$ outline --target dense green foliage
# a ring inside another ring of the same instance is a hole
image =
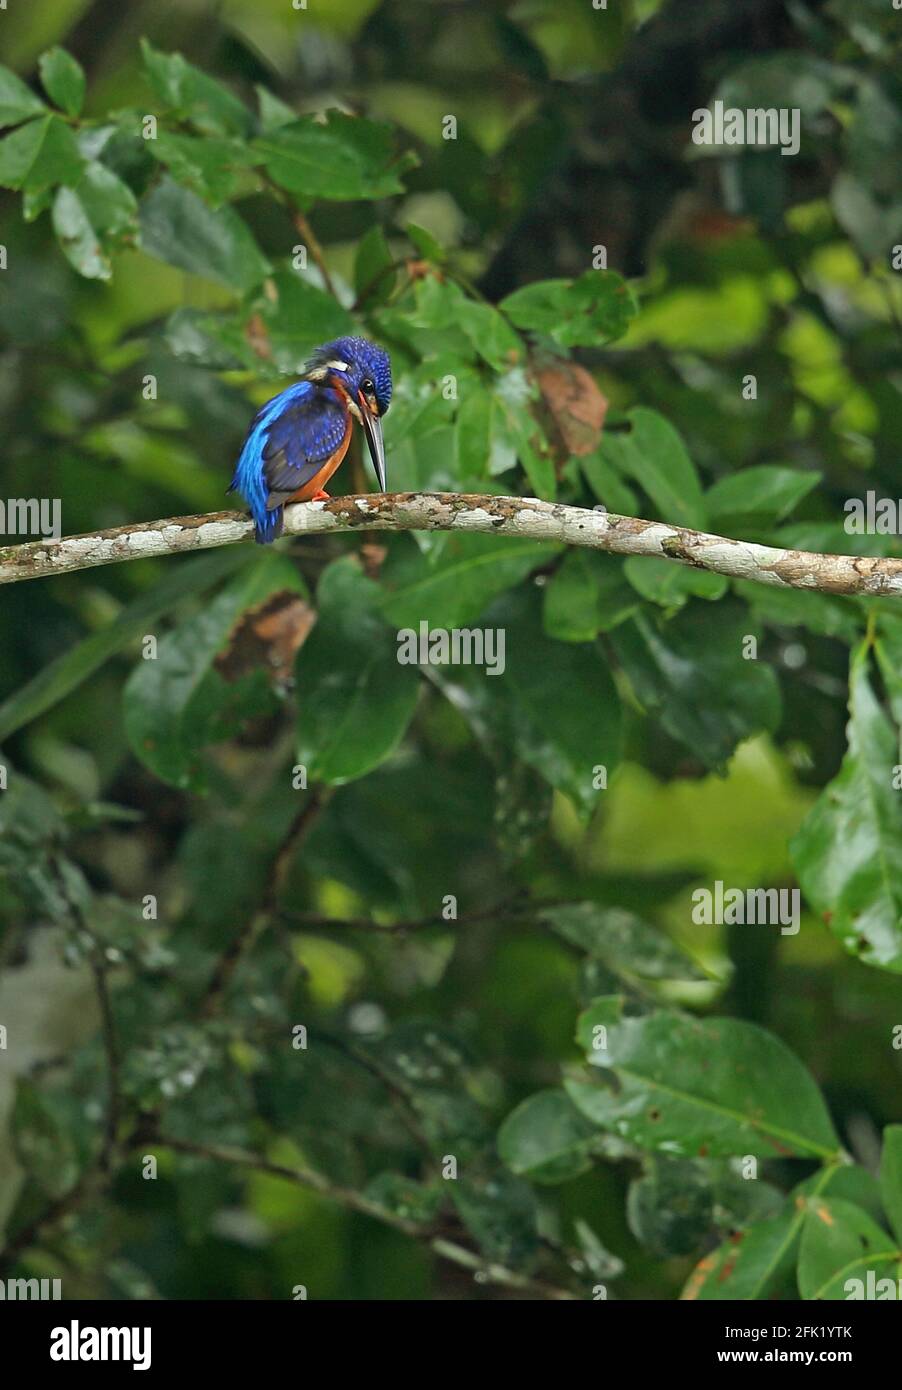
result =
[[[549,1296],[632,1298],[842,1298],[849,1273],[899,1274],[902,1257],[899,976],[902,971],[902,609],[898,601],[766,588],[675,565],[493,536],[338,534],[129,564],[3,588],[0,609],[0,960],[0,1160],[8,1271],[63,1276],[66,1297],[383,1298]],[[720,0],[431,5],[407,0],[224,3],[214,24],[199,4],[162,19],[145,0],[117,7],[50,2],[4,17],[10,67],[0,69],[2,417],[4,497],[60,497],[65,534],[218,508],[253,409],[293,377],[314,344],[360,331],[391,351],[396,391],[385,425],[390,488],[536,495],[792,548],[898,555],[898,536],[847,533],[846,499],[896,494],[902,402],[899,151],[902,141],[898,14],[883,0]],[[692,110],[715,101],[801,110],[800,153],[693,145]],[[715,886],[803,890],[801,929],[694,921],[693,894]],[[398,663],[399,628],[502,630],[506,670]],[[364,490],[364,468],[352,458],[332,490]]]

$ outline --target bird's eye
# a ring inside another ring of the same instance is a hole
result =
[[[374,383],[372,379],[366,376],[361,383],[361,390],[367,394],[372,394],[374,391]]]

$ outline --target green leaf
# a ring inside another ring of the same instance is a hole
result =
[[[160,131],[155,139],[146,142],[149,152],[168,169],[175,180],[190,189],[215,207],[232,198],[246,185],[248,170],[254,161],[246,145],[236,139],[194,136]]]
[[[245,138],[250,134],[253,122],[250,112],[225,86],[189,63],[178,53],[168,54],[154,48],[145,38],[141,40],[142,57],[149,81],[159,99],[189,119],[202,132],[209,135],[233,135]]]
[[[57,184],[75,184],[82,173],[83,163],[74,134],[59,116],[49,114],[26,123],[0,141],[0,186],[36,194]]]
[[[304,198],[322,198],[336,200],[372,199],[386,197],[405,191],[399,176],[417,162],[414,155],[396,156],[393,127],[331,110],[324,122],[310,115],[269,131],[253,141],[252,148],[262,159],[271,178],[288,192]]]
[[[228,707],[229,685],[213,667],[217,655],[226,647],[230,635],[243,614],[280,591],[303,593],[303,586],[290,562],[279,554],[267,553],[251,561],[214,600],[159,641],[156,659],[139,660],[125,687],[123,699],[126,734],[136,755],[161,779],[179,787],[202,790],[206,782],[200,755],[205,744],[232,731],[217,724],[223,709]]]
[[[255,89],[258,99],[260,129],[266,133],[291,123],[297,119],[297,112],[262,85],[256,84]]]
[[[860,610],[852,599],[805,590],[788,589],[766,586],[750,581],[733,581],[733,588],[736,594],[748,602],[757,621],[776,626],[802,626],[813,632],[831,637],[839,637],[848,642],[854,642],[861,635],[862,625]]]
[[[186,271],[218,282],[240,292],[246,292],[256,287],[269,272],[270,267],[246,225],[230,206],[212,210],[195,193],[166,177],[142,201],[140,209],[140,246],[147,254]]]
[[[643,488],[657,508],[660,519],[672,525],[698,528],[706,526],[707,515],[697,472],[679,434],[669,422],[656,411],[638,406],[628,413],[631,429],[628,434],[606,433],[601,444],[601,458]]]
[[[898,1297],[899,1279],[902,1274],[902,1253],[893,1239],[862,1209],[840,1197],[810,1198],[802,1235],[798,1271],[799,1290],[803,1299],[847,1299],[853,1296],[853,1287],[846,1281],[859,1280],[863,1290],[858,1296],[862,1298],[869,1273],[877,1280],[890,1279],[893,1299]]]
[[[782,1212],[770,1218],[756,1222],[747,1229],[737,1233],[701,1261],[689,1278],[681,1294],[682,1300],[752,1300],[768,1298],[787,1281],[793,1270],[795,1253],[802,1225],[802,1214],[790,1203]]]
[[[506,672],[503,679],[509,699],[513,742],[520,756],[550,783],[571,798],[580,814],[586,816],[596,807],[599,793],[593,786],[595,769],[602,765],[610,776],[620,757],[621,706],[609,669],[597,646],[554,642],[543,634],[539,593],[520,588],[506,596],[486,614],[486,622],[503,627],[506,634]]]
[[[42,54],[39,60],[39,67],[42,85],[50,99],[70,117],[77,117],[81,112],[86,89],[85,74],[79,62],[63,48],[55,46]]]
[[[467,341],[474,360],[480,357],[498,372],[509,371],[524,355],[523,343],[499,311],[470,297],[452,280],[428,275],[417,281],[415,291],[416,307],[409,320],[415,327],[453,332],[462,335]],[[518,405],[536,393],[524,377],[523,387],[517,380]]]
[[[721,598],[727,590],[728,582],[724,576],[680,564],[662,557],[628,556],[624,563],[623,572],[630,585],[643,597],[669,610],[679,609],[693,596],[713,601]]]
[[[586,1171],[591,1165],[590,1151],[595,1132],[560,1088],[541,1091],[527,1098],[506,1117],[498,1130],[497,1147],[502,1160],[514,1173],[539,1183],[554,1184],[568,1181]]]
[[[174,311],[166,322],[165,339],[168,348],[176,359],[222,370],[231,370],[242,367],[259,371],[261,359],[247,334],[243,316],[237,313],[205,313],[200,310],[184,307]]]
[[[415,223],[409,221],[404,227],[406,235],[422,258],[436,264],[442,264],[447,258],[447,253],[445,249],[430,231]]]
[[[499,413],[493,420],[492,471],[496,471],[496,456],[500,451],[502,467],[507,458],[518,459],[523,466],[535,495],[545,500],[554,500],[556,493],[556,480],[554,462],[549,448],[531,412],[531,402],[535,394],[535,389],[523,368],[517,367],[503,373],[497,380],[493,394],[500,408]]]
[[[115,619],[59,656],[0,705],[0,742],[44,713],[94,674],[110,657],[147,632],[148,625],[170,611],[183,597],[203,592],[248,561],[248,557],[238,547],[188,559],[176,565],[147,591],[123,608]]]
[[[635,296],[624,280],[616,272],[592,270],[573,281],[562,279],[542,281],[518,289],[501,301],[499,307],[517,327],[547,334],[562,347],[597,346],[622,335],[637,311]]]
[[[423,621],[436,628],[455,628],[479,618],[489,602],[499,594],[516,585],[531,571],[542,565],[558,548],[543,542],[514,539],[499,544],[497,537],[477,535],[454,535],[435,561],[412,546],[395,550],[383,571],[386,592],[382,607],[387,620],[400,628],[418,628]]]
[[[884,1210],[897,1237],[902,1245],[902,1125],[894,1124],[884,1127],[880,1171],[880,1186]]]
[[[318,622],[299,655],[297,667],[298,737],[297,761],[307,767],[309,780],[338,785],[360,778],[384,761],[396,749],[413,715],[418,693],[418,677],[416,669],[399,663],[396,638],[378,616],[381,589],[362,574],[352,556],[332,563],[322,576],[317,590]]]
[[[758,1299],[794,1296],[794,1277],[800,1239],[810,1199],[821,1199],[828,1194],[855,1201],[872,1203],[870,1189],[877,1189],[874,1180],[862,1168],[841,1164],[821,1169],[793,1189],[782,1210],[731,1236],[724,1244],[701,1261],[688,1280],[681,1297],[688,1300]],[[746,1182],[747,1186],[760,1186],[760,1180]]]
[[[620,908],[606,908],[591,902],[566,905],[543,911],[542,917],[561,937],[607,963],[615,972],[643,979],[694,980],[706,978],[705,974],[674,945],[670,938],[632,913]]]
[[[709,524],[713,525],[728,519],[763,518],[776,522],[781,521],[823,480],[820,473],[773,465],[763,465],[743,469],[718,480],[704,495]]]
[[[874,694],[869,677],[867,644],[861,644],[853,654],[850,673],[848,749],[838,775],[828,784],[789,847],[803,893],[848,950],[870,964],[897,972],[902,971],[902,804],[893,783],[895,767],[900,763],[898,736]]]
[[[362,239],[358,247],[354,267],[354,286],[358,300],[365,300],[368,306],[372,307],[388,298],[396,282],[397,274],[394,268],[394,259],[383,229],[375,223]]]
[[[46,112],[46,108],[43,103],[14,72],[0,64],[0,127],[14,125],[29,118]]]
[[[661,1158],[649,1160],[650,1166],[643,1176],[630,1184],[627,1201],[628,1224],[636,1239],[652,1253],[662,1258],[695,1254],[713,1226],[714,1189],[708,1165],[686,1160]]]
[[[655,623],[643,614],[617,628],[610,636],[620,661],[642,706],[710,768],[722,767],[742,740],[761,730],[772,731],[779,725],[781,705],[776,675],[766,663],[743,659],[743,642],[750,628],[749,615],[724,608],[700,611],[692,606],[666,624]]]
[[[274,363],[281,372],[297,374],[311,350],[321,343],[354,331],[354,322],[349,313],[331,295],[290,270],[280,270],[271,278],[274,290],[261,297],[256,307],[266,329]]]
[[[53,226],[65,255],[76,270],[85,277],[105,280],[111,277],[112,271],[107,248],[128,229],[136,224],[137,202],[130,188],[103,164],[93,160],[86,166],[82,179],[73,187],[60,187],[55,194],[52,211]]]
[[[638,505],[635,492],[623,480],[617,468],[603,456],[600,445],[597,451],[580,459],[580,466],[591,490],[605,509],[616,514],[631,516],[636,514]]]
[[[538,1250],[537,1204],[534,1192],[526,1182],[502,1170],[483,1176],[465,1176],[450,1184],[452,1201],[463,1222],[486,1257],[508,1265],[519,1266]]]
[[[45,1092],[30,1081],[19,1079],[11,1119],[11,1132],[17,1158],[26,1172],[49,1198],[59,1198],[74,1186],[79,1174],[80,1165],[76,1145],[66,1123],[65,1106],[57,1106]]]
[[[753,1024],[731,1018],[697,1019],[662,1010],[637,1018],[622,1016],[622,998],[597,999],[578,1019],[577,1038],[592,1066],[614,1072],[618,1087],[574,1079],[565,1084],[570,1097],[588,1119],[640,1147],[677,1156],[729,1156],[756,1152],[762,1157],[833,1157],[839,1144],[820,1091],[806,1068],[778,1038]]]
[[[600,632],[609,630],[633,615],[641,606],[633,589],[625,582],[622,563],[613,557],[597,554],[587,550],[575,549],[568,551],[563,561],[544,588],[543,625],[546,635],[559,641],[582,642],[594,640]]]

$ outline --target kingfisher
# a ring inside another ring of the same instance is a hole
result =
[[[268,401],[255,416],[241,451],[228,492],[238,491],[248,504],[255,524],[256,543],[269,544],[282,534],[284,504],[326,498],[324,486],[346,455],[355,419],[362,426],[381,491],[386,488],[385,459],[381,419],[389,407],[392,391],[390,356],[380,347],[364,338],[348,336],[320,346],[311,355],[299,380]]]

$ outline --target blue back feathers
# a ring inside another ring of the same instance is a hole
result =
[[[363,383],[371,381],[380,416],[388,409],[392,390],[390,361],[387,352],[364,338],[346,336],[314,350],[300,379],[267,402],[254,418],[239,457],[229,490],[237,490],[246,501],[255,520],[257,543],[269,543],[282,533],[283,504],[312,478],[340,447],[350,423],[345,398],[322,378],[336,378],[355,402]]]

